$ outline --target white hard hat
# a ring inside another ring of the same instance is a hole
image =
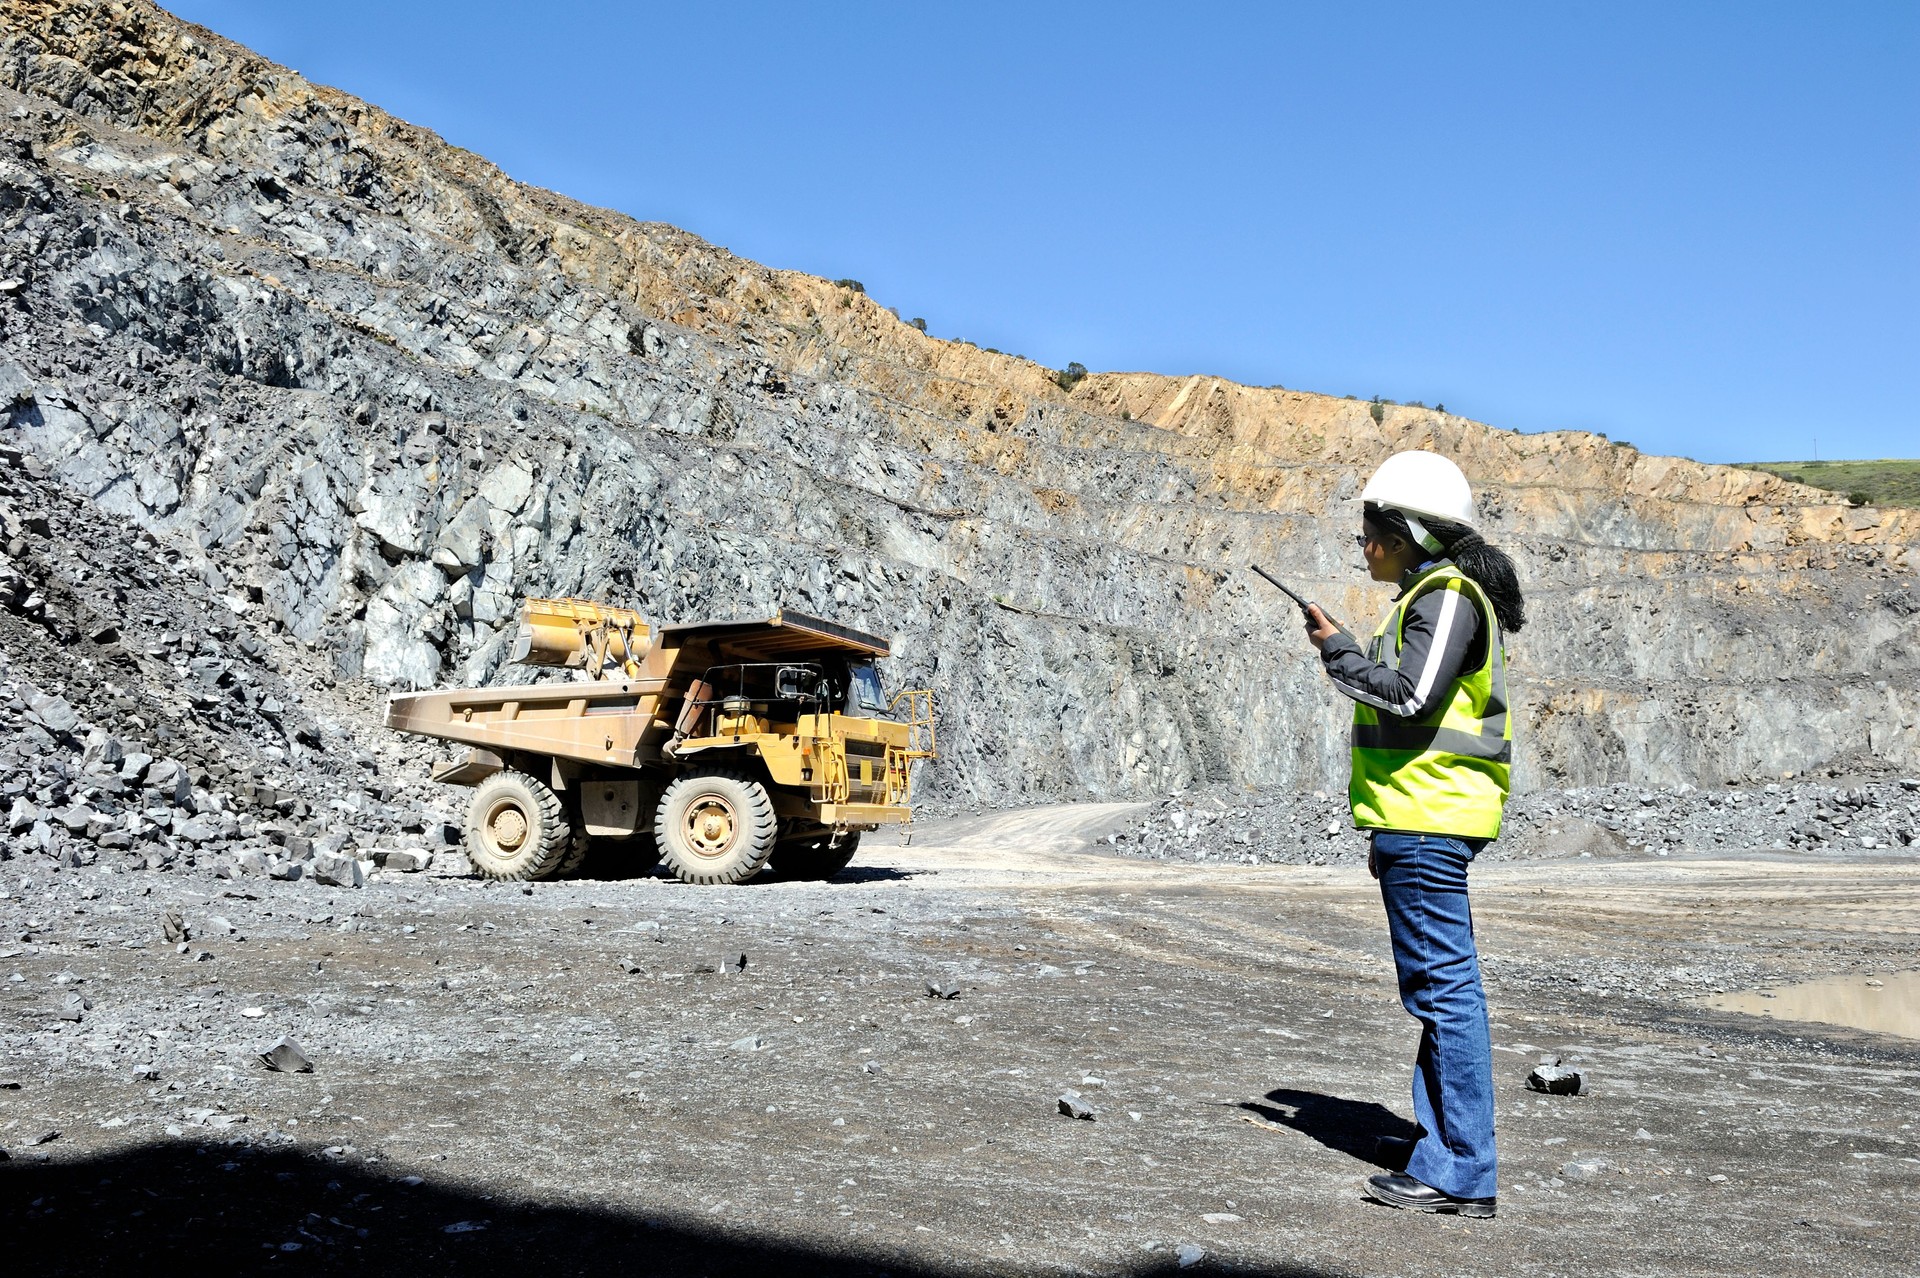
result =
[[[1476,527],[1478,522],[1470,486],[1458,466],[1446,457],[1430,451],[1413,450],[1396,453],[1384,461],[1365,486],[1361,499],[1411,515],[1430,517]]]

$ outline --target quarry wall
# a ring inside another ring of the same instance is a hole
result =
[[[515,183],[480,158],[142,3],[0,3],[0,432],[96,509],[186,551],[201,588],[314,676],[401,688],[527,677],[503,666],[520,595],[579,595],[632,605],[659,622],[764,615],[786,605],[898,637],[890,682],[938,689],[943,760],[923,777],[933,802],[1006,804],[1037,797],[1138,797],[1205,783],[1325,787],[1343,779],[1342,704],[1318,673],[1290,605],[1245,570],[1259,561],[1359,625],[1386,604],[1351,550],[1360,484],[1389,451],[1430,446],[1458,458],[1527,584],[1530,625],[1512,639],[1520,785],[1707,782],[1816,770],[1920,767],[1920,512],[1860,508],[1766,474],[1654,456],[1579,431],[1523,435],[1438,412],[1188,376],[1095,373],[1066,389],[1034,363],[927,336],[861,292],[743,260],[691,236]]]

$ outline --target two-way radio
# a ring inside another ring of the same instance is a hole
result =
[[[1252,570],[1288,596],[1298,606],[1303,618],[1312,621],[1310,610],[1316,606],[1257,564],[1251,564]],[[1344,628],[1322,609],[1322,615],[1338,630],[1345,634]]]

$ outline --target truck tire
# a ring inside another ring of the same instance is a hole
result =
[[[593,842],[584,830],[576,829],[573,834],[571,844],[555,872],[555,877],[573,877],[577,875],[587,860]]]
[[[558,796],[548,786],[528,774],[505,769],[490,776],[477,787],[467,815],[466,834],[467,854],[477,873],[489,879],[523,881],[555,877],[574,845],[575,831]]]
[[[770,860],[771,868],[783,879],[811,881],[830,880],[848,867],[857,852],[861,837],[859,830],[840,835],[837,844],[831,831],[821,831],[779,841]]]
[[[663,864],[681,881],[697,884],[742,883],[761,871],[774,847],[778,826],[772,803],[761,783],[737,772],[718,770],[679,776],[666,787],[657,812],[655,833]]]

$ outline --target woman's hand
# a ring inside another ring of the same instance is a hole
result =
[[[1307,637],[1316,649],[1324,651],[1324,645],[1332,636],[1341,633],[1338,626],[1316,605],[1309,604],[1307,610],[1306,629]]]

